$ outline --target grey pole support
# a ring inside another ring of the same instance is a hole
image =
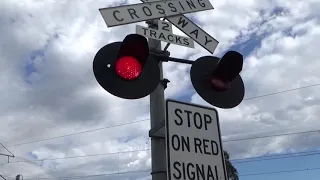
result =
[[[166,164],[167,158],[166,160],[166,155],[165,138],[159,138],[151,137],[151,158],[152,170],[151,174],[152,176],[152,180],[167,180]],[[164,87],[160,82],[163,78],[163,70],[162,63],[160,60],[159,64],[160,72],[160,79],[158,86],[153,93],[150,94],[150,115],[151,129],[156,128],[156,126],[165,122],[165,110]],[[152,39],[149,38],[149,46],[150,50],[161,50],[161,41]],[[149,28],[157,28],[157,19],[152,23],[154,24],[149,24]]]

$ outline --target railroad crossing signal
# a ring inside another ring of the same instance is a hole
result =
[[[148,41],[146,37],[155,39],[182,46],[193,48],[195,41],[211,53],[216,49],[219,42],[204,31],[182,14],[213,9],[209,0],[204,0],[200,1],[194,0],[140,0],[145,3],[100,9],[100,12],[106,23],[110,27],[165,17],[167,20],[189,36],[190,38],[179,36],[173,34],[170,25],[160,24],[160,29],[156,30],[137,26],[136,34],[130,34],[121,42],[115,42],[107,45],[100,49],[94,58],[93,67],[94,75],[101,86],[110,93],[118,97],[128,99],[137,99],[142,98],[152,93],[156,88],[160,81],[160,70],[158,66],[158,61],[173,61],[178,58],[172,58],[166,55],[162,56],[149,53]],[[243,64],[243,58],[240,53],[233,51],[229,51],[221,58],[210,56],[201,57],[192,63],[190,75],[192,83],[195,89],[200,96],[211,105],[221,108],[233,108],[243,101],[245,90],[243,82],[239,74],[241,72]],[[189,61],[180,58],[181,61]],[[160,21],[159,23],[165,23]]]
[[[122,42],[115,42],[107,45],[100,49],[94,58],[93,67],[94,74],[98,82],[106,91],[118,97],[128,99],[137,99],[145,97],[154,91],[160,81],[160,71],[157,62],[170,60],[170,57],[162,57],[150,54],[149,53],[148,43],[146,38],[137,34],[128,34]],[[228,51],[221,59],[213,56],[203,56],[196,60],[192,65],[190,75],[193,86],[199,95],[210,104],[220,108],[232,108],[238,105],[243,100],[244,94],[244,85],[239,73],[241,72],[243,64],[243,58],[240,53],[233,51]]]
[[[228,51],[221,59],[211,56],[207,56],[201,57],[195,61],[192,65],[190,75],[192,83],[194,87],[197,92],[205,101],[214,106],[221,108],[232,108],[236,106],[241,103],[244,97],[245,90],[243,81],[239,73],[241,72],[243,64],[243,58],[241,54],[237,52],[233,51]]]
[[[149,49],[147,39],[141,35],[135,34],[128,34],[122,42],[116,42],[108,44],[100,49],[96,55],[93,62],[93,68],[94,74],[99,84],[108,92],[118,97],[128,99],[140,99],[152,93],[159,83],[160,77],[160,72],[157,61],[149,55]]]
[[[94,74],[99,84],[108,92],[118,97],[128,99],[138,99],[146,96],[150,94],[154,91],[161,81],[165,90],[168,80],[159,78],[162,71],[158,65],[158,61],[171,61],[192,64],[190,75],[193,86],[199,95],[206,101],[212,105],[222,108],[231,108],[236,106],[243,100],[244,94],[244,85],[239,74],[241,72],[243,64],[243,58],[241,54],[234,51],[229,51],[221,58],[210,56],[201,57],[195,61],[192,61],[170,57],[170,54],[165,51],[159,52],[154,52],[157,48],[153,45],[150,53],[146,37],[168,42],[166,49],[169,44],[174,44],[194,48],[194,40],[200,45],[212,54],[215,50],[219,42],[182,14],[213,9],[209,0],[140,0],[144,3],[123,6],[99,9],[102,16],[108,27],[121,25],[143,21],[164,18],[183,32],[190,37],[189,38],[172,34],[172,26],[163,21],[158,21],[159,24],[151,24],[159,27],[145,28],[141,26],[136,27],[136,34],[130,34],[121,42],[116,42],[108,44],[99,50],[94,59],[93,64],[93,68]],[[151,129],[149,133],[149,137],[158,137],[151,140],[155,145],[152,149],[152,179],[166,179],[165,172],[157,173],[153,173],[164,168],[164,161],[158,163],[154,161],[155,157],[162,160],[166,157],[160,148],[165,146],[162,138],[165,138],[164,132],[160,132],[163,126],[168,127],[168,123],[162,123],[165,118],[160,114],[154,113],[150,113]],[[164,105],[161,99],[164,99],[163,90],[159,88],[150,98],[150,109],[159,112]],[[215,165],[216,175],[214,177],[211,170],[206,176],[221,180],[227,180],[227,176],[220,170],[225,168],[223,164],[222,145],[221,146],[220,158],[222,163]],[[200,159],[194,160],[202,163],[209,159]],[[187,135],[193,133],[189,131],[183,131]],[[205,179],[204,169],[201,175]],[[170,171],[167,177],[171,180]],[[216,120],[217,126],[219,128],[218,120]],[[182,160],[188,159],[186,155]],[[189,177],[189,179],[194,179],[194,177]],[[204,114],[204,118],[208,117]],[[186,170],[182,167],[182,171]]]

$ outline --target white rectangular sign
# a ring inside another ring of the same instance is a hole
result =
[[[166,142],[168,163],[167,161],[168,180],[199,180],[203,179],[218,180],[227,180],[227,176],[224,159],[217,109],[205,107],[192,104],[179,102],[171,100],[167,100],[166,105]]]
[[[213,8],[209,0],[167,0],[165,1],[159,1],[129,5],[99,9],[100,12],[108,27],[116,26],[126,24],[143,21],[147,20],[171,16],[179,14],[189,13],[194,12],[208,10]]]
[[[169,32],[165,31],[161,31],[145,27],[137,25],[136,26],[136,33],[140,35],[144,36],[148,38],[154,39],[166,42],[173,44],[177,44],[178,45],[187,47],[194,48],[194,41],[190,38],[176,35],[172,34]]]
[[[190,20],[186,17],[183,15],[182,14],[178,15],[169,17],[166,17],[166,19],[191,38],[208,51],[213,54],[219,42]],[[140,0],[145,3],[153,2],[156,0]],[[201,0],[198,1],[201,2]],[[165,1],[167,0],[162,0]]]
[[[163,31],[165,31],[169,33],[173,34],[172,25],[171,23],[166,21],[158,20],[158,30]]]

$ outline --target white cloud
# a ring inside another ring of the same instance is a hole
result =
[[[20,173],[26,178],[41,177],[63,177],[124,172],[151,168],[150,152],[116,153],[120,152],[147,149],[151,146],[148,133],[150,126],[148,121],[55,139],[14,146],[10,145],[42,139],[149,118],[149,97],[138,100],[125,100],[112,96],[102,89],[96,81],[92,72],[92,62],[96,52],[107,43],[121,40],[126,34],[135,32],[135,24],[111,28],[107,28],[98,10],[103,7],[140,2],[136,1],[93,1],[89,0],[77,1],[41,1],[33,0],[23,1],[11,0],[0,2],[0,80],[1,106],[0,139],[16,156],[9,164],[1,165],[0,174],[11,178]],[[215,9],[208,11],[195,13],[187,16],[196,19],[198,24],[220,42],[214,55],[221,54],[235,45],[239,45],[244,49],[250,46],[255,46],[246,58],[242,74],[246,87],[246,98],[319,83],[320,53],[317,46],[320,39],[319,0],[298,1],[294,0],[255,1],[249,0],[240,2],[223,0],[211,1]],[[318,87],[312,87],[282,94],[244,101],[236,108],[229,110],[219,109],[222,132],[225,140],[237,138],[272,134],[282,132],[296,132],[319,128],[319,102]],[[224,147],[230,152],[232,157],[237,158],[254,156],[272,152],[298,151],[319,146],[316,134],[279,137],[225,143]],[[165,92],[167,97],[175,99],[183,97],[191,98],[191,102],[208,105],[198,95],[194,94],[189,76],[190,65],[171,63],[164,63],[164,77],[171,81]],[[198,45],[193,49],[171,45],[169,49],[173,57],[194,59],[210,54]],[[142,179],[150,178],[150,172],[110,175],[111,179],[127,178]],[[106,155],[43,161],[34,161],[41,159],[50,159],[97,154]],[[33,71],[30,75],[26,68],[28,63],[33,65]],[[7,163],[7,158],[0,156],[0,163]],[[173,32],[182,35],[175,27]]]

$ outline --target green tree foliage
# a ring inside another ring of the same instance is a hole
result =
[[[227,151],[224,151],[224,156],[226,164],[227,173],[228,177],[229,180],[239,180],[238,173],[237,169],[233,166],[229,159],[230,157]]]

